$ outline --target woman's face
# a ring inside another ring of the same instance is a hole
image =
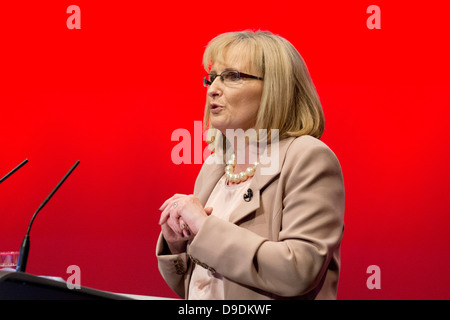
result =
[[[255,126],[257,113],[260,105],[263,87],[263,81],[255,79],[249,79],[245,78],[234,83],[224,83],[220,77],[216,77],[212,84],[208,87],[207,94],[207,105],[209,108],[209,116],[211,125],[225,134],[226,129],[243,129],[244,131]],[[260,77],[260,74],[255,74],[255,71],[250,69],[247,63],[244,63],[242,57],[236,49],[225,55],[225,61],[214,61],[209,74],[216,74],[220,75],[223,71],[233,70]]]

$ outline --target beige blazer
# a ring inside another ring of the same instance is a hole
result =
[[[249,186],[254,196],[247,202],[243,197],[239,206],[230,216],[230,221],[226,221],[214,216],[209,216],[202,227],[187,248],[187,253],[171,255],[167,253],[167,247],[161,234],[158,241],[156,251],[159,269],[166,282],[180,297],[188,299],[188,290],[193,263],[223,275],[225,299],[336,299],[340,265],[340,244],[342,239],[344,226],[344,186],[341,168],[336,156],[323,142],[310,136],[284,139],[279,142],[279,166],[275,173],[262,175],[261,170],[265,165],[259,166]],[[195,183],[194,194],[205,204],[217,182],[224,174],[224,165],[204,163]]]

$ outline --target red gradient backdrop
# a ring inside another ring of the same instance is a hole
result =
[[[210,39],[223,32],[247,29],[269,30],[290,40],[304,57],[321,98],[326,118],[326,129],[322,140],[334,150],[342,165],[346,187],[346,228],[342,248],[342,267],[338,299],[450,299],[450,278],[447,273],[449,262],[449,162],[450,72],[447,17],[450,6],[446,1],[430,1],[419,4],[402,1],[233,1],[224,2],[190,1],[122,1],[62,1],[3,3],[0,10],[0,176],[4,175],[27,157],[31,162],[0,186],[0,250],[18,250],[31,216],[43,200],[77,159],[82,163],[37,218],[31,232],[31,249],[27,271],[33,274],[59,276],[67,280],[66,267],[76,264],[81,268],[81,285],[104,290],[158,296],[175,297],[159,274],[154,253],[158,233],[159,205],[174,193],[191,193],[200,164],[176,165],[171,162],[171,150],[177,143],[170,140],[174,129],[185,128],[193,135],[194,121],[202,121],[205,90],[200,83],[204,72],[201,63],[203,50]],[[81,10],[81,30],[69,30],[66,26],[67,6],[77,4]],[[374,3],[381,8],[381,30],[368,30],[366,8]],[[368,265],[378,265],[381,270],[381,289],[369,290],[366,285]]]

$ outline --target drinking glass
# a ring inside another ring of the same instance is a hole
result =
[[[5,268],[11,269],[15,269],[16,268],[19,254],[19,252],[13,251],[7,251],[3,252],[0,252],[0,269]]]

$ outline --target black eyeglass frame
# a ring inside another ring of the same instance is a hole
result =
[[[239,78],[246,78],[260,80],[264,80],[263,78],[237,71],[233,70],[228,70],[226,71],[225,71],[220,74],[208,74],[203,77],[203,86],[207,87],[211,85],[217,77],[220,77],[222,81],[223,83],[224,81],[223,74],[226,73],[237,73]],[[208,75],[210,77],[212,77],[212,81],[207,79]]]

